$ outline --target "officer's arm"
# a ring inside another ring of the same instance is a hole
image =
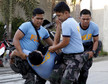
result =
[[[96,50],[98,46],[98,36],[94,37],[93,38],[93,46],[92,51],[89,51],[89,58],[92,58],[95,53]]]
[[[45,39],[45,42],[50,46],[54,45],[53,44],[53,40],[49,37],[50,38]]]
[[[91,50],[95,50],[95,52],[98,46],[98,40],[99,36],[95,36],[97,37],[93,37],[93,49]]]
[[[56,20],[56,25],[57,23],[56,29],[56,33],[54,37],[54,41],[53,45],[57,45],[60,41],[61,29],[61,22],[58,20]]]
[[[69,44],[70,38],[71,37],[63,37],[63,40],[59,43],[56,45],[49,47],[49,51],[52,52],[57,51],[55,50],[61,49],[65,47]]]
[[[62,41],[56,45],[55,46],[54,50],[56,50],[61,49],[65,47],[69,44],[70,40],[70,37],[63,37]]]
[[[23,38],[24,36],[24,34],[18,29],[15,34],[13,39],[13,43],[16,49],[19,53],[19,57],[20,56],[23,58],[25,58],[26,55],[22,52],[21,46],[19,40]]]

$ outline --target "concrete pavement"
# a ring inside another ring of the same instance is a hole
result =
[[[108,56],[104,56],[106,57],[100,57],[94,58],[94,62],[91,68],[90,69],[88,78],[87,83],[88,84],[108,84]]]

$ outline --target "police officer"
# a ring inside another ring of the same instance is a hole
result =
[[[49,51],[52,52],[53,52],[62,48],[62,55],[60,56],[63,56],[64,63],[62,64],[61,65],[57,71],[55,71],[55,75],[56,76],[52,76],[51,80],[50,80],[52,84],[72,84],[78,80],[78,76],[80,69],[82,65],[83,60],[82,58],[82,54],[84,50],[82,43],[81,36],[79,30],[79,26],[78,24],[73,17],[70,16],[70,9],[66,3],[65,2],[61,2],[59,3],[55,6],[54,11],[55,11],[58,18],[57,22],[55,23],[57,24],[56,33],[54,40],[54,42],[53,46],[49,47]],[[60,41],[60,31],[62,28],[62,41]],[[56,72],[57,72],[59,73],[56,74]],[[62,77],[59,77],[60,76]],[[56,80],[57,79],[59,80]]]
[[[96,52],[98,45],[101,46],[101,42],[97,40],[99,39],[99,29],[97,24],[96,24],[92,21],[91,20],[91,12],[87,9],[83,9],[80,13],[80,23],[79,24],[80,28],[80,32],[81,34],[84,47],[84,51],[86,51],[89,55],[89,60],[88,61],[84,63],[84,65],[81,70],[80,73],[79,79],[78,80],[79,84],[86,84],[87,79],[90,67],[92,66],[92,61],[93,63],[92,59],[94,55],[98,55],[98,52],[101,48]]]
[[[13,39],[13,43],[16,49],[15,49],[11,55],[11,59],[13,55],[14,57],[15,55],[21,57],[23,60],[26,59],[27,55],[23,52],[24,49],[28,50],[32,52],[32,51],[37,50],[37,49],[39,45],[38,36],[35,30],[36,29],[38,31],[40,38],[41,41],[43,39],[48,45],[52,45],[53,43],[53,42],[50,37],[48,32],[45,28],[41,26],[43,22],[44,16],[43,18],[44,14],[44,11],[42,9],[38,8],[37,8],[33,10],[33,14],[32,18],[31,22],[32,20],[33,26],[30,21],[26,22],[23,23],[18,29],[15,34]],[[23,74],[23,78],[26,79],[25,84],[33,84],[35,83],[34,78],[34,77],[33,73],[29,73],[24,76]],[[41,78],[39,78],[40,82],[43,84],[45,84],[45,80]],[[35,25],[35,29],[34,27]]]

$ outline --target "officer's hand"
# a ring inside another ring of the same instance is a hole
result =
[[[51,46],[48,48],[49,52],[54,52],[54,46]]]
[[[58,55],[61,51],[61,49],[57,50],[55,51]]]
[[[56,27],[57,25],[60,29],[61,27],[61,21],[58,19],[56,19]]]
[[[93,57],[94,53],[91,51],[90,51],[86,53],[90,54],[89,55],[89,59]]]
[[[24,53],[20,53],[20,56],[22,59],[26,59],[27,55]]]

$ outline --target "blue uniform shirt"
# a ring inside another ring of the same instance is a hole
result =
[[[23,32],[24,36],[21,40],[20,38],[20,44],[22,49],[25,49],[31,51],[37,50],[39,44],[38,41],[37,35],[35,30],[31,23],[32,22],[26,22],[22,24],[19,28],[19,30]],[[40,34],[40,39],[42,40],[43,39],[47,39],[49,37],[49,33],[48,32],[45,28],[41,26],[38,30],[39,36]]]
[[[85,30],[80,27],[80,31],[82,38],[83,43],[93,41],[93,37],[100,35],[99,34],[99,29],[97,25],[98,24],[93,23],[95,22],[90,21],[89,27]],[[80,23],[79,22],[79,24],[80,24]]]
[[[70,37],[70,41],[68,45],[64,48],[63,49],[63,53],[69,54],[70,53],[79,53],[84,51],[84,48],[83,48],[81,36],[79,31],[80,29],[78,23],[72,18],[68,18],[67,20],[62,23],[62,35],[65,37]]]

